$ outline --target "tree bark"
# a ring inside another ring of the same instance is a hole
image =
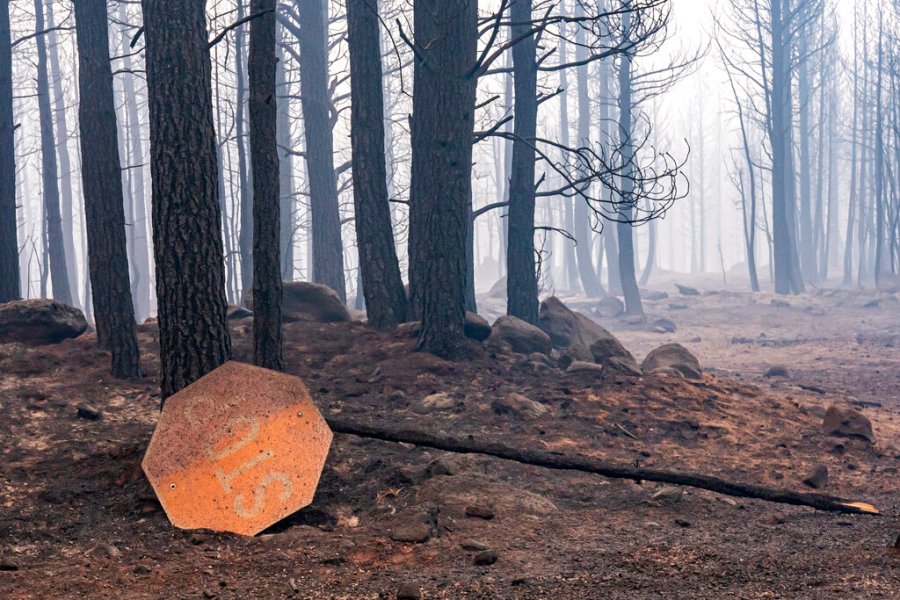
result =
[[[870,504],[817,493],[805,493],[742,482],[735,482],[709,475],[695,473],[643,468],[613,463],[582,456],[569,456],[537,449],[525,449],[508,446],[500,442],[475,439],[471,436],[455,436],[444,433],[435,433],[388,425],[371,425],[332,415],[327,419],[329,426],[334,432],[390,442],[416,445],[454,453],[486,455],[505,460],[557,470],[579,471],[616,479],[628,479],[636,481],[650,481],[703,489],[730,496],[756,499],[797,506],[807,506],[819,510],[855,514],[879,514],[878,509]]]
[[[347,0],[348,42],[350,56],[351,93],[352,97],[351,118],[352,167],[356,232],[362,283],[369,324],[380,330],[388,330],[405,321],[407,301],[399,266],[393,235],[387,186],[384,133],[383,73],[377,0]]]
[[[591,219],[590,208],[586,200],[576,197],[574,211],[575,231],[573,232],[578,242],[576,248],[577,262],[580,278],[585,294],[590,297],[600,297],[606,294],[599,277],[599,265],[595,268],[592,257],[593,251]],[[588,83],[588,65],[583,65],[577,68],[578,114],[578,146],[591,147],[590,136],[591,107]],[[584,28],[579,26],[576,35],[576,63],[588,59]],[[583,8],[578,3],[575,9],[583,15]]]
[[[538,286],[534,245],[535,191],[535,143],[538,106],[537,99],[537,79],[536,42],[533,34],[525,37],[513,46],[514,108],[514,134],[508,215],[507,292],[507,314],[536,325],[538,314]],[[510,35],[512,40],[524,35],[532,26],[532,0],[516,0],[510,7]]]
[[[293,147],[290,117],[290,97],[285,66],[285,56],[283,45],[285,37],[283,27],[276,21],[277,51],[276,81],[277,111],[277,122],[276,129],[279,157],[280,228],[281,276],[283,281],[292,281],[294,274],[294,222],[293,213],[295,209],[292,153]]]
[[[12,59],[11,37],[9,11],[9,0],[0,0],[0,303],[16,300],[21,297],[17,233],[15,144],[13,102]]]
[[[621,154],[623,165],[620,187],[621,198],[620,213],[621,221],[617,225],[619,270],[627,315],[643,316],[644,312],[636,275],[632,219],[633,221],[636,201],[634,194],[634,172],[635,150],[633,139],[632,59],[630,52],[625,52],[620,56],[619,75],[619,95],[618,104]],[[631,36],[631,14],[627,12],[622,15],[622,26],[626,41]]]
[[[217,188],[216,142],[213,124],[210,62],[204,0],[143,0],[153,191],[153,231],[156,262],[162,398],[166,398],[227,361],[231,354],[231,342],[227,325],[220,209]]]
[[[249,108],[250,146],[253,189],[253,293],[254,339],[254,363],[260,367],[280,371],[284,368],[283,354],[281,257],[279,248],[280,232],[279,160],[277,148],[276,55],[276,0],[251,0],[251,14],[261,14],[250,23],[248,68],[249,76]]]
[[[64,304],[72,305],[73,301],[67,270],[67,264],[60,205],[57,156],[50,97],[46,41],[44,35],[37,35],[35,39],[37,48],[37,88],[42,164],[42,190],[45,215],[46,249],[49,266],[53,297]],[[35,0],[35,31],[41,33],[44,29],[44,3],[40,0]]]
[[[331,125],[328,72],[327,39],[327,5],[324,0],[298,0],[300,27],[299,37],[300,47],[301,99],[306,140],[306,151],[311,213],[312,241],[312,279],[333,289],[342,301],[346,303],[346,293],[341,236],[341,227],[334,164],[333,134]]]
[[[98,343],[112,353],[112,376],[120,378],[141,377],[140,356],[135,331],[135,319],[130,286],[125,229],[124,202],[112,73],[110,63],[107,0],[79,0],[74,4],[79,66],[79,117],[81,148],[81,164],[92,296]]]
[[[477,33],[477,0],[414,0],[415,49],[413,112],[411,127],[412,158],[410,192],[410,228],[409,245],[412,310],[421,313],[422,323],[417,348],[445,358],[457,358],[463,354],[465,345],[464,327],[466,272],[466,241],[472,190],[471,178],[473,147],[476,76],[473,72],[476,59]]]
[[[123,79],[127,128],[130,132],[128,148],[129,186],[130,224],[129,251],[131,270],[131,291],[137,319],[140,323],[151,314],[152,305],[151,290],[151,272],[144,173],[144,145],[136,91],[133,74],[124,74]],[[126,3],[119,3],[118,17],[122,25],[123,48],[127,48],[131,38],[128,28],[124,26],[127,22]],[[132,58],[126,54],[123,60],[123,69],[129,72],[132,68]]]
[[[47,38],[48,61],[56,134],[56,148],[59,171],[59,182],[61,223],[66,262],[66,271],[73,303],[77,306],[78,275],[74,239],[75,226],[72,181],[73,168],[71,162],[68,143],[69,139],[69,129],[66,113],[66,107],[62,84],[62,73],[60,67],[58,45],[53,14],[53,2],[46,2],[47,12],[46,25],[48,29]]]

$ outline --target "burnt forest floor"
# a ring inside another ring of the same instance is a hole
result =
[[[286,370],[303,378],[323,413],[481,438],[501,438],[507,443],[656,468],[689,471],[803,491],[803,480],[815,465],[826,464],[831,475],[824,492],[873,503],[884,513],[877,517],[835,514],[687,489],[680,499],[651,499],[661,486],[544,469],[475,455],[453,455],[422,448],[336,435],[314,503],[255,538],[173,529],[143,476],[139,464],[158,415],[156,336],[152,325],[140,328],[146,381],[120,382],[107,377],[108,356],[96,348],[92,334],[44,348],[0,347],[0,598],[395,598],[401,586],[421,591],[422,598],[900,598],[900,555],[889,548],[900,533],[900,301],[896,295],[826,290],[789,300],[790,306],[772,305],[772,295],[723,292],[647,302],[648,315],[675,321],[675,333],[652,333],[647,326],[599,318],[639,359],[662,342],[681,342],[698,356],[707,373],[700,382],[655,377],[610,379],[547,368],[515,355],[484,353],[478,361],[454,364],[412,351],[414,340],[399,333],[379,334],[359,323],[286,325]],[[831,437],[819,433],[822,411],[834,400],[852,401],[872,420],[877,442]],[[535,420],[493,411],[492,401],[514,391],[544,404],[550,411]],[[247,319],[232,322],[235,359],[249,361],[252,323]],[[423,524],[431,539],[420,543],[393,541],[397,530]],[[497,551],[496,564],[478,567],[473,561],[479,543]],[[422,398],[443,391],[453,400],[439,409],[423,407]],[[96,422],[77,417],[75,406],[85,402],[103,413]],[[489,506],[493,519],[465,516],[471,505]],[[590,313],[591,301],[571,297],[569,306]],[[775,364],[787,367],[788,377],[765,378]]]

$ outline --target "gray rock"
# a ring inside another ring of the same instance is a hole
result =
[[[542,330],[520,319],[510,316],[502,316],[494,323],[488,342],[490,344],[506,345],[515,352],[528,355],[534,352],[549,355],[552,350],[551,338]]]
[[[827,485],[829,473],[827,467],[824,465],[818,464],[803,481],[804,484],[814,489],[822,489]]]
[[[523,395],[516,393],[511,393],[496,399],[492,403],[492,408],[499,414],[511,414],[521,418],[532,419],[536,419],[546,414],[550,410],[545,406],[532,400]]]
[[[599,300],[594,310],[595,314],[599,316],[612,319],[621,316],[625,311],[625,305],[618,297],[612,296],[605,296]]]
[[[864,439],[871,443],[876,442],[871,421],[860,412],[846,405],[833,404],[826,412],[821,429],[824,434],[845,437],[855,437]]]
[[[83,403],[79,403],[76,407],[77,415],[80,418],[93,421],[98,420],[102,417],[102,413],[97,409],[88,405]]]
[[[490,549],[477,553],[472,562],[477,566],[489,566],[495,564],[499,558],[499,554],[496,550]]]
[[[686,296],[700,296],[701,292],[697,289],[692,287],[686,286],[681,285],[676,283],[675,286],[678,290],[681,295]]]
[[[589,348],[601,341],[605,347],[615,348],[610,355],[620,355],[627,352],[618,340],[608,331],[600,325],[587,317],[570,309],[556,297],[550,297],[541,303],[538,326],[549,335],[554,346],[561,348],[567,348],[574,345]]]
[[[460,403],[448,393],[444,392],[440,392],[424,397],[419,403],[419,412],[428,412],[438,410],[450,410],[456,407]]]
[[[583,361],[573,361],[566,370],[566,373],[573,374],[591,374],[602,375],[606,372],[604,366],[596,363]]]
[[[329,323],[352,322],[352,316],[335,291],[324,285],[307,282],[292,281],[283,283],[283,322],[304,322]],[[246,301],[248,307],[251,311],[253,307],[252,291]]]
[[[488,339],[492,332],[492,328],[486,319],[475,313],[467,311],[465,315],[464,334],[469,338],[478,341],[484,341]]]
[[[67,339],[78,337],[87,330],[87,322],[82,312],[76,308],[48,299],[35,299],[9,302],[0,305],[0,343],[21,343],[27,345],[40,345],[55,344]]]
[[[432,527],[424,523],[409,523],[411,524],[400,525],[391,532],[390,536],[392,540],[403,543],[422,543],[426,542],[431,538],[432,532]]]
[[[680,344],[666,344],[650,352],[641,364],[644,373],[652,373],[661,369],[671,369],[677,372],[683,377],[690,379],[702,379],[702,373],[699,363],[696,357]]]
[[[465,550],[479,552],[484,551],[489,549],[489,546],[479,541],[472,539],[465,539],[460,542],[460,547]]]
[[[421,600],[422,596],[419,586],[411,582],[403,582],[398,588],[396,596],[397,600]]]
[[[773,365],[768,369],[764,375],[764,377],[769,378],[790,378],[790,371],[786,366],[782,365]]]

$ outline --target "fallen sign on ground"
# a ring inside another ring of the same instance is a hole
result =
[[[236,362],[228,362],[167,399],[143,460],[142,467],[169,519],[177,528],[225,531],[245,535],[254,535],[311,503],[333,438],[332,432],[314,404],[303,382],[295,377]]]

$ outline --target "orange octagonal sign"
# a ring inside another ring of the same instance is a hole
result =
[[[206,529],[254,535],[312,502],[333,434],[314,404],[303,382],[295,377],[236,362],[228,362],[166,400],[164,407],[142,463],[143,469],[172,524],[183,529]]]

